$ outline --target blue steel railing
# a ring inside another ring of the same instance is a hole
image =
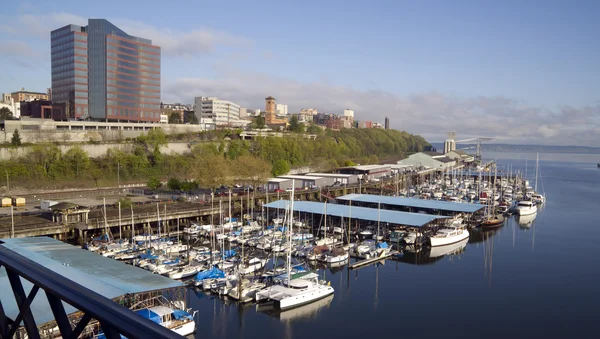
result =
[[[39,289],[44,290],[62,338],[67,339],[77,339],[92,319],[96,319],[100,324],[104,335],[109,339],[120,339],[121,335],[130,338],[167,338],[180,339],[184,337],[162,326],[140,316],[132,311],[97,293],[58,274],[35,262],[7,248],[0,246],[0,265],[5,268],[19,311],[18,316],[14,319],[9,319],[6,315],[0,299],[0,338],[4,339],[13,338],[21,322],[26,330],[28,339],[40,339],[40,334],[30,307]],[[76,308],[84,314],[73,329],[63,305],[63,301]],[[27,296],[20,278],[26,279],[34,285]]]

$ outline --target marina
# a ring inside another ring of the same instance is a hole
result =
[[[295,200],[293,189],[280,200],[265,203],[259,213],[252,214],[248,206],[235,214],[228,199],[220,201],[214,224],[193,224],[179,229],[168,237],[160,232],[164,221],[159,218],[158,229],[149,233],[118,239],[108,228],[85,244],[83,262],[96,267],[93,274],[110,276],[120,271],[119,275],[131,277],[132,272],[143,272],[150,277],[159,278],[163,285],[159,287],[140,287],[136,290],[106,293],[109,298],[140,293],[146,299],[128,305],[139,314],[182,333],[191,334],[202,321],[200,309],[195,309],[198,299],[208,295],[223,304],[256,305],[256,311],[273,319],[293,319],[295,314],[319,314],[318,309],[337,303],[336,295],[349,287],[349,275],[375,271],[377,288],[379,270],[391,271],[389,267],[435,265],[442,261],[460,259],[473,246],[484,245],[485,251],[492,250],[488,243],[499,234],[511,232],[515,242],[517,232],[532,231],[553,200],[546,200],[545,192],[535,191],[519,173],[500,179],[496,176],[489,177],[489,181],[453,180],[450,174],[443,173],[398,196],[367,194],[349,194],[321,202]],[[178,293],[180,302],[164,302],[162,295],[173,296],[169,291],[174,288],[186,291]],[[63,267],[73,266],[85,271],[81,263],[70,262],[53,252],[53,260],[63,261]],[[519,213],[519,205],[528,201],[537,210],[533,213]],[[46,238],[25,238],[22,243],[24,252],[31,248],[41,248],[36,244],[27,245],[28,239],[40,239],[43,244]],[[477,191],[476,199],[460,192]],[[50,317],[44,328],[50,332],[53,327]],[[443,194],[439,199],[433,193],[443,186]],[[89,333],[101,333],[101,329],[91,326]],[[423,198],[425,190],[431,193],[429,199]],[[93,284],[88,277],[81,284]],[[451,201],[450,196],[459,196],[458,201]],[[103,260],[94,265],[95,257]],[[131,273],[121,267],[131,267]]]

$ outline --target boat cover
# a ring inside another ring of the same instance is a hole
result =
[[[224,252],[224,256],[225,258],[229,258],[236,255],[237,254],[235,250],[231,249],[232,250],[228,250]]]
[[[377,246],[378,248],[382,248],[384,249],[389,248],[389,245],[385,242],[380,242],[382,243],[378,243]]]
[[[134,312],[137,313],[137,314],[158,324],[161,324],[161,317],[157,314],[149,309],[141,309]]]
[[[225,276],[224,272],[215,267],[212,267],[211,269],[197,273],[195,277],[195,281],[201,281],[207,279],[220,278],[224,278]]]
[[[181,320],[186,319],[193,320],[193,318],[188,312],[181,310],[176,310],[178,309],[174,310],[173,311],[173,317],[177,320]]]
[[[146,253],[142,253],[140,256],[141,259],[157,259],[158,257],[158,256],[151,254],[151,250],[147,250],[147,252]]]

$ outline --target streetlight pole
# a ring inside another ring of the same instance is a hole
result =
[[[9,175],[7,170],[5,170],[6,176],[7,187],[7,191],[10,191],[9,180]]]
[[[14,238],[14,220],[13,207],[11,204],[11,238]]]
[[[120,162],[116,163],[118,164],[118,187],[120,190]]]

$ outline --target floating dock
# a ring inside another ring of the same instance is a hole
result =
[[[361,260],[349,265],[348,268],[351,269],[355,269],[360,268],[367,265],[383,260],[400,253],[399,251],[390,251],[390,252],[384,255],[372,258],[366,259]]]

